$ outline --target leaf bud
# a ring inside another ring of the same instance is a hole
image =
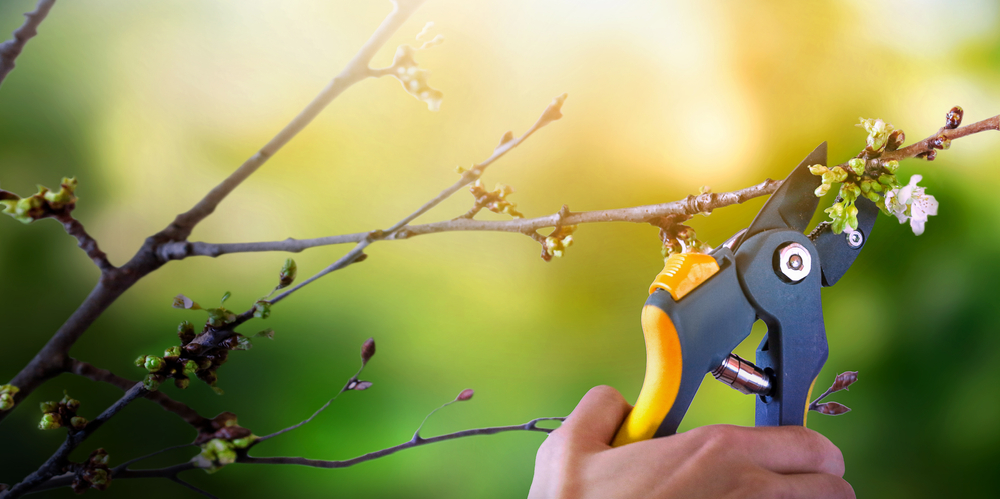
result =
[[[48,401],[40,403],[40,408],[41,412],[46,413],[50,413],[58,411],[58,403],[53,401]]]
[[[283,288],[288,286],[294,282],[297,274],[297,267],[296,263],[292,258],[288,258],[284,263],[279,274],[279,288]]]
[[[164,351],[164,357],[180,357],[181,353],[181,349],[180,346],[172,346]]]
[[[77,430],[81,430],[85,428],[88,422],[87,418],[76,416],[71,418],[70,422],[73,429]]]
[[[258,318],[265,319],[269,317],[271,312],[271,303],[262,300],[255,303],[253,309],[253,317]]]
[[[146,355],[142,355],[138,357],[137,357],[134,363],[137,367],[144,367],[145,365],[147,356]]]
[[[0,411],[5,411],[9,410],[14,407],[15,403],[14,402],[13,396],[7,393],[0,393]]]
[[[193,340],[196,336],[193,325],[188,321],[184,321],[178,325],[177,333],[182,343],[182,344],[186,344]]]
[[[186,376],[194,373],[198,370],[198,363],[193,360],[189,360],[185,362],[183,372]]]
[[[376,351],[375,343],[373,338],[368,338],[363,344],[361,348],[361,357],[364,366],[372,358]]]
[[[950,148],[951,141],[946,137],[942,135],[935,138],[931,140],[930,144],[933,148],[937,149],[946,150]]]
[[[163,358],[151,355],[146,357],[146,360],[144,366],[149,372],[157,372],[161,370],[165,367],[165,363]]]
[[[41,419],[38,427],[42,430],[48,430],[60,428],[62,426],[62,422],[61,418],[58,414],[54,413],[45,413]]]
[[[960,126],[964,115],[964,110],[959,106],[954,106],[946,115],[946,122],[945,129],[954,129]]]
[[[865,160],[858,158],[853,158],[848,161],[848,166],[853,170],[855,174],[860,175],[864,174],[865,168]]]
[[[886,162],[882,165],[889,173],[894,174],[896,173],[899,167],[899,162],[896,160],[891,160]]]

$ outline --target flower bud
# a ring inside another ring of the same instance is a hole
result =
[[[174,382],[176,387],[182,389],[186,389],[190,384],[190,379],[188,378],[175,378]]]
[[[177,334],[183,344],[187,344],[195,338],[196,334],[193,326],[189,321],[184,321],[178,325]]]
[[[848,161],[848,166],[853,170],[855,174],[860,175],[864,174],[865,168],[865,160],[858,158],[853,158]]]
[[[40,408],[41,412],[45,413],[49,413],[56,412],[59,406],[57,402],[50,401],[40,403]]]
[[[821,197],[825,195],[831,188],[832,184],[828,183],[824,183],[815,189],[814,193],[817,197]]]
[[[146,360],[144,365],[147,370],[151,372],[156,372],[161,370],[165,367],[165,363],[163,358],[155,356],[147,356]]]
[[[164,351],[164,357],[180,357],[181,353],[180,346],[172,346]]]
[[[257,437],[253,435],[249,436],[232,440],[233,446],[238,449],[242,449],[246,448],[255,441]]]
[[[0,411],[5,411],[9,410],[13,408],[15,404],[13,396],[5,392],[0,394]]]
[[[894,174],[896,173],[899,167],[899,162],[896,160],[891,160],[886,162],[882,165],[889,173]]]
[[[89,421],[85,418],[76,416],[71,418],[70,422],[72,427],[76,430],[81,430],[85,428]]]
[[[192,374],[196,372],[198,368],[198,364],[193,360],[189,360],[185,362],[183,372],[186,376]]]
[[[946,150],[950,148],[951,140],[942,135],[935,138],[931,140],[930,144],[933,148],[937,149]]]
[[[146,390],[151,391],[157,391],[164,377],[154,374],[148,374],[143,380],[143,385]]]
[[[881,175],[878,179],[881,184],[892,187],[897,184],[896,176],[892,175]]]
[[[361,348],[361,356],[364,366],[372,358],[376,351],[376,346],[373,338],[368,338],[363,344]]]
[[[818,165],[814,165],[807,167],[812,175],[820,176],[829,171],[829,170],[826,166],[817,164]]]
[[[473,397],[474,393],[474,389],[464,389],[456,398],[457,401],[465,401],[469,400]]]
[[[145,365],[147,356],[143,355],[138,357],[137,357],[134,363],[137,367],[144,367]]]
[[[60,428],[62,426],[62,422],[60,416],[54,413],[46,413],[42,417],[38,427],[42,430],[48,430]]]
[[[946,115],[946,122],[945,129],[953,129],[957,128],[961,124],[964,114],[964,110],[959,106],[954,106]]]
[[[867,192],[866,191],[865,196],[872,201],[877,203],[880,199],[880,195],[876,192],[872,190],[872,191]]]

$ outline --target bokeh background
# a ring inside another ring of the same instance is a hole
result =
[[[197,228],[191,240],[230,242],[314,237],[387,227],[456,179],[453,168],[485,159],[506,129],[521,134],[556,95],[568,92],[564,116],[487,171],[484,182],[514,185],[513,199],[529,217],[552,213],[565,203],[578,212],[676,200],[706,185],[723,192],[784,175],[821,141],[829,140],[831,162],[845,161],[865,145],[857,117],[883,117],[915,139],[934,133],[953,104],[965,107],[967,124],[1000,113],[1000,10],[993,0],[707,2],[580,0],[430,0],[393,38],[374,61],[387,66],[397,45],[410,42],[428,20],[447,42],[417,56],[445,97],[439,112],[431,112],[390,78],[365,81],[350,89]],[[590,386],[609,383],[633,401],[642,383],[645,353],[638,319],[648,284],[663,265],[655,227],[606,223],[581,227],[566,257],[545,264],[535,243],[522,235],[456,232],[374,245],[368,261],[319,280],[244,329],[274,327],[276,338],[234,355],[220,373],[221,397],[202,384],[164,390],[210,416],[228,409],[259,435],[302,420],[330,397],[358,367],[358,347],[371,335],[379,350],[364,375],[375,387],[346,394],[312,424],[257,448],[257,454],[343,459],[407,440],[426,413],[471,386],[476,398],[438,413],[427,423],[425,435],[567,414]],[[238,1],[58,2],[0,90],[0,183],[22,195],[71,174],[80,179],[78,217],[118,264],[267,141],[347,62],[391,8],[389,1]],[[923,497],[991,495],[1000,461],[1000,391],[995,380],[1000,354],[996,307],[1000,134],[989,132],[957,141],[934,162],[904,161],[900,179],[919,173],[942,206],[921,237],[884,215],[853,270],[823,295],[831,354],[817,387],[844,370],[860,370],[857,386],[833,398],[855,409],[838,419],[813,414],[808,423],[844,450],[848,479],[861,497]],[[352,497],[524,497],[541,433],[509,433],[431,445],[347,469],[233,466],[212,475],[191,471],[185,478],[223,497],[309,496]],[[169,307],[178,292],[208,304],[232,290],[231,308],[241,310],[272,287],[285,253],[194,258],[168,264],[122,297],[73,348],[72,355],[137,379],[133,358],[174,345],[176,323],[202,316]],[[0,218],[0,381],[9,379],[32,357],[93,286],[98,272],[55,222],[21,223]],[[37,404],[69,392],[83,402],[81,414],[92,418],[121,394],[114,388],[66,375],[48,382],[0,426],[0,482],[14,483],[41,463],[62,442],[64,431],[39,432]],[[77,451],[76,459],[103,445],[115,463],[193,438],[188,426],[148,401],[137,401]],[[753,401],[708,378],[683,427],[716,423],[753,424]],[[700,236],[715,246],[749,223],[763,199],[692,220]],[[169,482],[121,481],[105,492],[110,497],[188,497],[193,493]],[[318,248],[295,256],[302,276],[318,271],[347,250],[347,246]],[[0,2],[0,32],[7,38],[33,0]],[[446,220],[465,211],[473,200],[462,191],[420,221]],[[148,461],[148,467],[177,463],[193,454],[191,448]],[[750,356],[764,329],[758,327],[739,352]],[[69,489],[45,494],[69,498]]]

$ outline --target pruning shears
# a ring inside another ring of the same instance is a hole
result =
[[[823,225],[808,236],[804,233],[820,201],[814,192],[822,180],[807,169],[812,165],[826,165],[827,147],[825,141],[802,161],[771,196],[748,227],[708,254],[689,252],[671,254],[652,284],[641,317],[647,352],[646,375],[636,403],[612,442],[614,446],[675,434],[706,373],[712,373],[715,378],[756,399],[755,426],[804,425],[813,386],[828,354],[820,291],[821,287],[834,285],[850,267],[870,235],[879,210],[873,202],[861,196],[856,200],[858,227],[837,235]],[[756,351],[755,364],[731,353],[749,334],[757,318],[766,324],[767,332]]]

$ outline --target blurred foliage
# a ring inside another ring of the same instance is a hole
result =
[[[349,90],[203,223],[191,239],[224,242],[313,237],[387,227],[454,180],[453,167],[485,159],[505,130],[524,131],[556,94],[569,93],[563,120],[548,127],[486,173],[485,183],[501,182],[517,189],[517,209],[529,217],[556,212],[564,203],[579,211],[677,200],[707,183],[718,193],[784,175],[821,141],[830,141],[830,162],[844,162],[866,145],[856,117],[882,117],[915,140],[937,131],[951,106],[962,105],[966,124],[1000,113],[1000,17],[992,0],[898,2],[893,0],[835,2],[483,1],[430,0],[375,58],[381,67],[430,20],[447,42],[419,55],[429,83],[445,94],[436,114],[388,78],[366,81]],[[424,435],[567,414],[590,386],[609,383],[633,401],[643,380],[644,352],[638,318],[648,284],[663,265],[656,227],[613,224],[581,226],[566,257],[543,262],[536,243],[520,235],[479,233],[433,235],[372,246],[369,260],[322,279],[273,310],[274,340],[232,357],[221,376],[222,397],[203,384],[162,389],[211,417],[227,409],[257,435],[304,420],[357,369],[358,345],[373,335],[380,349],[364,373],[374,387],[346,394],[312,424],[255,448],[257,454],[343,459],[405,441],[427,413],[468,386],[477,389],[475,400],[442,410],[426,424]],[[275,133],[343,66],[388,12],[389,2],[217,2],[58,2],[0,90],[0,180],[4,189],[25,193],[66,176],[80,179],[76,214],[117,264],[129,257],[145,238],[191,205]],[[831,355],[818,384],[824,387],[839,371],[859,370],[859,383],[836,398],[855,410],[835,419],[812,413],[808,423],[844,450],[848,478],[861,497],[990,496],[1000,451],[1000,401],[990,368],[1000,362],[994,310],[1000,218],[996,197],[1000,135],[985,133],[960,140],[931,163],[909,159],[898,167],[901,183],[917,172],[942,206],[921,237],[883,215],[860,260],[824,298]],[[541,434],[511,433],[436,444],[346,469],[234,466],[213,475],[190,473],[189,480],[225,497],[324,494],[349,497],[524,497]],[[239,311],[272,289],[283,254],[248,254],[172,262],[127,292],[78,343],[71,354],[137,380],[144,374],[132,359],[175,344],[175,327],[191,313],[170,308],[173,295],[216,296],[233,289],[229,307]],[[47,220],[24,226],[4,216],[0,221],[0,382],[7,380],[33,356],[92,287],[98,271],[58,224]],[[62,430],[39,432],[37,405],[69,391],[95,413],[121,396],[116,388],[65,375],[45,384],[0,426],[0,482],[12,483],[38,466],[63,440]],[[77,450],[77,462],[103,446],[112,464],[194,438],[194,431],[153,404],[139,400]],[[752,424],[753,401],[708,379],[682,428],[718,422]],[[750,222],[761,199],[689,222],[713,247]],[[175,497],[186,492],[174,484],[120,480],[103,493],[110,497]],[[347,248],[312,249],[295,257],[303,276],[317,272]],[[8,36],[34,1],[0,2],[0,33]],[[472,205],[467,195],[458,195],[423,219],[457,217]],[[151,459],[146,466],[167,465],[191,456],[192,448]],[[750,356],[763,331],[759,327],[738,353]],[[70,497],[68,488],[41,496]]]

